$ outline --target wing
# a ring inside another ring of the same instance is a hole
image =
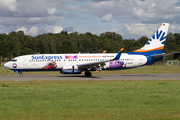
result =
[[[120,57],[124,49],[123,47],[118,53],[114,59],[103,61],[94,62],[82,64],[78,64],[77,67],[88,69],[90,68],[98,70],[100,70],[100,68],[105,66],[106,65],[106,61],[107,62],[115,60],[118,60]]]

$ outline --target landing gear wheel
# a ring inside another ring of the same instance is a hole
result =
[[[88,71],[86,71],[85,74],[86,77],[91,77],[92,75],[92,73]]]
[[[23,75],[23,73],[20,73],[19,76],[22,77]]]

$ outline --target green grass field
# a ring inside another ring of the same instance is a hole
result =
[[[180,81],[75,81],[71,81],[0,81],[0,120],[59,120],[110,120],[114,119],[129,120],[180,120]],[[93,72],[93,74],[135,74],[142,73],[140,74],[153,73],[180,73],[180,67],[164,66],[146,66],[143,67],[132,69],[117,71],[111,71]],[[7,69],[3,67],[0,67],[0,74],[17,74],[12,71]],[[59,74],[59,72],[24,72],[24,74]]]
[[[12,81],[4,82],[0,81],[0,119],[3,120],[46,120],[108,120],[116,119],[127,120],[180,120],[180,81],[26,81],[22,82],[18,81]]]

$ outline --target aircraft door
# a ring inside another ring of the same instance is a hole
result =
[[[28,66],[28,61],[26,57],[23,57],[23,65],[24,67]]]

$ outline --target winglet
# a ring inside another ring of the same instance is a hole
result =
[[[103,53],[106,53],[106,50],[104,50]]]
[[[119,52],[113,60],[118,60],[120,57],[124,49],[125,48],[121,48],[121,50]]]

